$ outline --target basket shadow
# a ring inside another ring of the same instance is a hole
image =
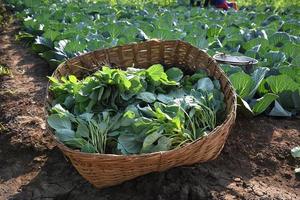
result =
[[[29,51],[13,39],[14,32],[19,29],[14,28],[1,36],[7,36],[6,42],[0,49],[0,62],[3,56],[5,62],[13,75],[0,78],[0,185],[12,181],[10,180],[25,174],[30,173],[34,164],[34,158],[43,154],[34,144],[40,144],[41,142],[30,138],[31,134],[40,131],[36,128],[42,123],[37,112],[34,112],[40,110],[36,105],[43,106],[43,101],[45,94],[45,80],[47,80],[46,75],[49,74],[48,69],[44,67],[47,66],[37,55],[31,55]],[[33,101],[37,103],[32,106],[31,96],[34,96]],[[27,132],[30,130],[35,130],[32,132]],[[30,84],[32,86],[25,87]],[[6,130],[2,130],[4,126]],[[0,193],[2,188],[0,187]]]
[[[2,132],[0,132],[0,185],[6,182],[9,182],[10,180],[11,179],[19,177],[21,175],[29,173],[31,170],[34,158],[40,154],[40,153],[33,148],[29,147],[25,147],[20,144],[16,144],[16,145],[11,144],[11,139],[12,135],[9,135]]]
[[[38,89],[34,92],[33,96],[33,100],[37,102],[43,102],[46,94],[46,89],[48,80],[47,76],[52,76],[50,75],[54,72],[53,71],[47,63],[37,55],[32,53],[33,54],[29,54],[31,58],[32,59],[20,59],[18,63],[17,62],[17,66],[22,66],[22,70],[23,69],[25,68],[24,73],[24,75],[29,77],[28,80]],[[28,53],[26,50],[24,54]]]

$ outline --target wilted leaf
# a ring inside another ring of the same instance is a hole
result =
[[[291,117],[292,115],[291,113],[287,111],[280,105],[278,101],[275,100],[275,104],[273,108],[269,114],[271,116],[287,117]]]

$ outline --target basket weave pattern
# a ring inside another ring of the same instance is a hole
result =
[[[57,145],[70,160],[80,174],[97,188],[112,186],[145,174],[157,171],[163,171],[173,167],[209,161],[215,159],[221,151],[232,127],[234,123],[236,115],[236,95],[228,79],[222,70],[217,66],[216,62],[201,50],[189,44],[179,40],[165,41],[160,41],[152,40],[145,42],[132,44],[94,51],[71,59],[61,64],[54,73],[53,76],[57,78],[73,74],[80,78],[92,73],[105,64],[115,67],[124,68],[126,66],[134,66],[142,68],[146,68],[154,64],[161,64],[168,67],[178,67],[187,73],[193,73],[197,68],[205,69],[209,75],[220,81],[221,87],[225,97],[227,117],[223,123],[212,131],[207,137],[201,138],[180,148],[169,151],[127,156],[123,155],[101,154],[90,154],[81,152],[69,148],[55,138],[52,130],[48,126],[48,132],[53,136]],[[51,104],[51,93],[47,92],[46,103],[45,107],[47,116],[47,111]]]

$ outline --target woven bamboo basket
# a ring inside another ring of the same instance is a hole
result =
[[[218,66],[216,62],[203,51],[187,43],[178,40],[164,41],[152,40],[140,43],[136,43],[105,49],[98,50],[75,57],[61,64],[52,75],[57,78],[73,74],[79,77],[83,77],[95,71],[105,64],[116,67],[134,66],[142,68],[146,68],[154,64],[161,64],[168,67],[174,66],[179,67],[187,73],[193,73],[197,68],[205,69],[209,75],[220,81],[222,90],[224,94],[226,103],[226,118],[223,123],[215,128],[207,137],[201,138],[180,148],[175,149],[168,151],[137,155],[92,154],[82,152],[68,148],[55,137],[53,131],[48,127],[48,131],[54,138],[54,140],[63,153],[68,157],[80,174],[97,188],[101,188],[116,185],[128,180],[153,172],[160,172],[176,166],[189,165],[204,162],[215,159],[220,153],[235,121],[236,113],[236,95],[228,79],[222,70]],[[48,115],[47,111],[50,107],[51,103],[51,95],[47,88],[47,93],[45,105],[46,116]]]

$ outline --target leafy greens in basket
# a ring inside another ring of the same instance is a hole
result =
[[[208,132],[214,129],[224,118],[225,108],[224,97],[221,91],[219,81],[210,79],[204,71],[199,71],[192,75],[186,75],[178,68],[173,67],[165,71],[162,65],[156,64],[147,69],[129,68],[125,71],[104,66],[93,74],[81,80],[72,75],[58,79],[50,77],[51,84],[49,88],[53,96],[52,107],[47,121],[50,127],[54,129],[56,137],[67,146],[84,152],[95,153],[134,154],[147,153],[159,151],[166,151],[181,146],[198,138],[206,136]]]

